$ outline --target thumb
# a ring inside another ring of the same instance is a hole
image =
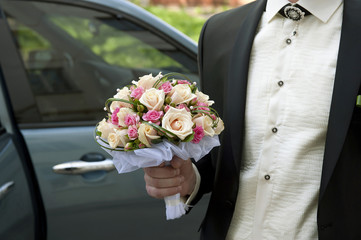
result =
[[[180,168],[184,165],[182,164],[185,164],[186,160],[184,160],[178,157],[179,156],[174,156],[172,160],[171,159],[170,163],[173,168]]]

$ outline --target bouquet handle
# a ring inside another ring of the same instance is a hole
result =
[[[165,197],[164,199],[166,207],[166,219],[169,220],[175,219],[179,218],[186,213],[186,211],[188,208],[186,204],[180,199],[180,193],[177,193],[177,194],[170,196]],[[170,166],[171,165],[169,161],[166,161],[165,164],[166,166]]]
[[[186,213],[187,208],[188,208],[186,204],[180,199],[180,193],[177,193],[177,194],[170,196],[164,198],[165,203],[166,207],[166,216],[167,220],[170,220],[179,218]]]

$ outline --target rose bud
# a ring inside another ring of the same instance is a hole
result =
[[[140,149],[145,148],[147,146],[145,144],[141,143],[139,143],[138,146]]]
[[[146,109],[145,108],[143,105],[137,105],[137,111],[141,113],[142,112]]]
[[[172,100],[172,98],[168,96],[167,98],[166,96],[165,102],[166,104],[170,104]]]
[[[197,98],[195,98],[191,100],[190,105],[192,106],[196,105],[198,101]]]
[[[194,85],[192,85],[190,86],[192,93],[195,93],[197,89],[198,88]]]
[[[124,148],[126,151],[133,150],[133,143],[129,142],[125,145],[125,148]]]

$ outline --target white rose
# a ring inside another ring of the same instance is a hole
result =
[[[191,102],[190,101],[195,98],[196,98],[196,95],[192,93],[191,89],[188,84],[179,84],[175,86],[174,86],[169,94],[170,97],[171,95],[172,103],[178,104]]]
[[[193,132],[192,128],[193,124],[192,120],[191,113],[186,110],[185,108],[181,109],[177,109],[172,107],[171,106],[164,116],[162,122],[162,127],[178,136],[181,140],[183,140]]]
[[[141,76],[143,77],[140,77],[138,82],[132,82],[135,83],[139,88],[140,86],[142,87],[146,90],[152,88],[156,81],[163,77],[161,73],[160,72],[157,76],[153,77],[152,74]]]
[[[165,98],[165,94],[163,90],[159,90],[152,88],[145,91],[145,92],[139,100],[140,102],[148,108],[148,110],[153,110],[160,111],[164,103]]]
[[[217,126],[214,130],[216,135],[219,135],[224,129],[224,123],[222,119],[219,118],[215,121],[218,121]]]
[[[124,127],[126,127],[126,125],[124,121],[126,116],[129,114],[131,115],[136,114],[132,109],[128,108],[124,107],[126,108],[120,108],[118,114],[117,112],[118,121],[118,125]]]
[[[107,139],[110,146],[110,147],[114,149],[119,146],[120,147],[124,147],[129,140],[126,136],[127,136],[127,129],[124,129],[120,130],[115,131],[117,132],[111,133],[109,134]]]
[[[131,91],[126,87],[123,88],[117,92],[117,94],[112,97],[115,98],[126,100],[129,100],[129,95],[130,97]],[[118,106],[119,108],[126,107],[131,108],[132,106],[131,104],[122,102],[120,101],[113,101],[110,106],[110,109],[112,113]]]
[[[154,128],[147,124],[143,123],[139,125],[138,132],[138,139],[144,144],[148,147],[152,147],[150,146],[150,142],[151,140],[161,138],[159,137],[161,136],[157,135],[157,131]]]
[[[101,133],[101,137],[105,139],[107,139],[109,134],[115,132],[115,127],[117,126],[115,126],[111,123],[107,122],[106,119],[104,119],[100,122],[99,123],[97,128]]]
[[[198,115],[193,118],[193,122],[197,125],[195,126],[201,126],[203,129],[206,136],[210,136],[213,137],[215,133],[214,129],[212,128],[213,124],[213,121],[209,116],[205,115]]]
[[[209,106],[213,105],[214,103],[214,101],[210,100],[209,101],[209,96],[197,90],[196,92],[197,100],[201,102],[205,103]]]

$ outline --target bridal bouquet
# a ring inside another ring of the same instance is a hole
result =
[[[118,89],[116,95],[106,101],[104,109],[107,113],[107,117],[97,124],[95,131],[96,140],[102,148],[112,155],[114,164],[119,173],[124,173],[146,167],[157,166],[164,162],[169,162],[175,154],[182,159],[192,158],[197,161],[210,152],[212,148],[220,145],[218,136],[224,129],[223,122],[211,106],[214,102],[205,94],[198,90],[196,83],[191,83],[184,75],[177,73],[171,73],[163,75],[159,73],[155,78],[151,74],[140,77],[138,81],[132,81],[131,85]],[[180,199],[179,194],[165,198],[167,219],[173,219],[178,218],[184,214],[187,207]],[[175,79],[174,76],[180,76],[185,79]]]

